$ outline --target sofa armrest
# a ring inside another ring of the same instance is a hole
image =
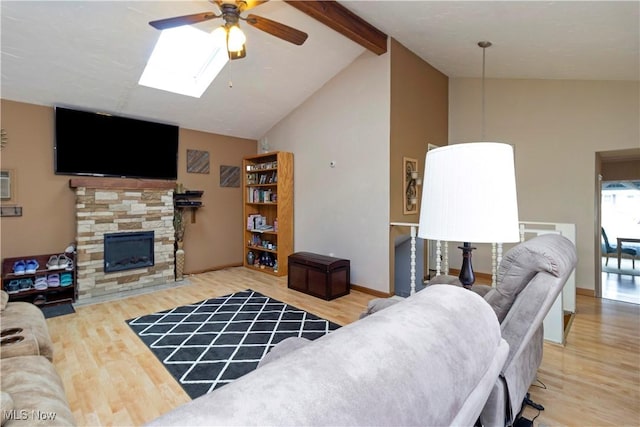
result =
[[[1,303],[0,307],[0,311],[4,311],[7,305],[9,300],[9,296],[7,292],[3,290],[1,290],[0,293],[0,301]]]
[[[2,338],[0,348],[0,358],[4,359],[12,357],[23,356],[28,356],[32,355],[36,356],[40,354],[37,340],[30,330],[26,329],[16,333]]]

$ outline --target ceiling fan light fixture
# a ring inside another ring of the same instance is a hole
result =
[[[236,25],[231,25],[228,31],[227,46],[229,52],[235,52],[239,53],[244,49],[244,45],[246,42],[246,37],[242,30]]]
[[[211,32],[211,34],[215,41],[216,45],[222,46],[226,46],[227,42],[227,31],[226,27],[223,25],[216,28],[216,29]]]
[[[243,45],[241,50],[239,51],[228,51],[228,55],[230,60],[240,59],[245,57],[246,55],[246,49],[245,45]]]

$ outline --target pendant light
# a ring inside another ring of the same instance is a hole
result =
[[[477,45],[483,49],[482,80],[482,142],[473,142],[443,146],[427,152],[425,162],[425,172],[418,237],[433,240],[463,242],[463,246],[459,246],[463,258],[459,276],[460,283],[466,288],[471,287],[476,279],[472,265],[472,243],[502,243],[519,241],[518,213],[513,148],[508,144],[485,141],[485,59],[486,49],[492,45],[487,41],[480,41]]]

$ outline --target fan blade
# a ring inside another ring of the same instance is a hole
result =
[[[308,36],[307,34],[303,32],[288,26],[266,18],[250,14],[246,19],[249,24],[272,35],[297,45],[302,45],[306,40]]]
[[[162,30],[185,25],[189,25],[194,24],[216,18],[220,17],[220,15],[217,15],[212,12],[204,12],[202,13],[182,16],[158,20],[149,22],[151,26],[157,29]]]

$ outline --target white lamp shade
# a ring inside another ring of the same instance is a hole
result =
[[[474,142],[444,146],[427,152],[425,163],[425,170],[418,237],[435,240],[463,242],[490,243],[515,242],[519,241],[518,211],[513,149],[509,144],[491,142]]]

